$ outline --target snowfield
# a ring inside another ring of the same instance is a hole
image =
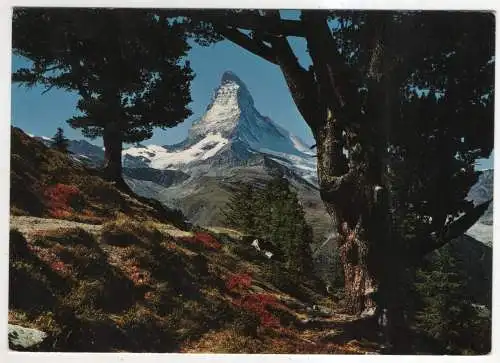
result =
[[[254,101],[245,84],[233,72],[225,72],[222,77],[220,86],[216,89],[205,114],[195,122],[189,131],[188,138],[183,142],[181,147],[167,147],[152,145],[141,147],[132,147],[123,152],[124,156],[128,155],[140,159],[151,168],[162,169],[180,169],[187,166],[191,163],[207,160],[230,148],[236,143],[241,146],[238,150],[232,149],[244,160],[247,156],[240,154],[242,149],[251,154],[261,153],[268,156],[275,161],[291,169],[311,183],[316,184],[316,164],[315,153],[298,138],[276,123],[269,118],[260,114],[254,106]]]
[[[155,169],[178,169],[187,164],[196,161],[205,160],[213,156],[229,142],[226,138],[222,137],[220,133],[209,133],[204,138],[193,145],[189,148],[177,151],[170,151],[166,148],[162,146],[150,145],[143,147],[136,147],[127,149],[123,151],[123,156],[128,155],[141,158],[150,165],[148,166]]]

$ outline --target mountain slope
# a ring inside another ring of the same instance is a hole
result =
[[[157,221],[176,218],[182,224],[181,217],[175,211],[170,211],[158,203],[139,196],[130,196],[117,189],[113,184],[102,179],[99,170],[90,168],[74,159],[72,155],[66,155],[48,147],[38,138],[30,137],[18,128],[11,128],[10,206],[11,214],[58,218],[88,223],[100,223],[112,219],[121,212],[140,219]]]
[[[483,170],[479,176],[477,183],[473,185],[468,194],[467,198],[472,201],[477,205],[493,199],[493,188],[494,184],[493,175],[493,170]],[[493,242],[493,202],[491,202],[484,215],[465,233],[473,238],[491,246]]]
[[[124,175],[129,186],[139,194],[154,198],[169,206],[181,209],[191,222],[204,226],[227,226],[222,212],[231,195],[235,185],[242,183],[264,183],[278,171],[287,177],[297,192],[306,212],[306,217],[311,224],[318,244],[331,231],[331,221],[324,208],[317,188],[316,159],[313,152],[299,139],[267,117],[263,116],[255,107],[253,98],[243,81],[231,72],[226,72],[222,75],[220,85],[215,89],[212,99],[204,114],[194,122],[185,140],[175,145],[139,145],[124,150],[123,155],[125,168]],[[158,169],[165,175],[183,175],[173,178],[168,184],[158,182],[157,172],[151,170]]]
[[[316,183],[316,170],[314,154],[305,146],[303,142],[267,117],[261,115],[255,108],[253,99],[244,83],[232,72],[225,72],[222,76],[220,85],[215,91],[211,102],[203,116],[193,123],[186,140],[178,144],[170,146],[159,146],[153,145],[130,148],[124,151],[124,157],[125,165],[136,164],[141,160],[145,166],[160,169],[172,169],[189,170],[201,164],[218,165],[224,164],[221,159],[230,166],[237,164],[242,165],[258,156],[264,155],[292,169],[300,176],[312,183]]]

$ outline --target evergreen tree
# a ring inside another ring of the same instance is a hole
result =
[[[29,87],[36,84],[44,86],[49,90],[54,87],[78,93],[77,107],[80,114],[67,121],[73,128],[81,128],[84,135],[91,138],[102,136],[105,149],[105,176],[123,186],[121,157],[122,143],[134,143],[150,138],[155,127],[166,128],[176,126],[192,113],[186,106],[191,101],[189,86],[193,76],[189,63],[182,61],[189,49],[185,28],[177,22],[168,20],[168,12],[151,9],[15,8],[13,16],[13,52],[30,60],[32,64],[27,68],[18,69],[13,75],[13,81]]]
[[[51,146],[55,149],[59,151],[64,153],[68,153],[68,147],[69,141],[64,135],[63,129],[59,127],[58,126],[56,134],[54,136],[51,141]]]
[[[298,20],[285,19],[278,10],[231,11],[194,12],[191,16],[211,22],[215,30],[233,42],[280,68],[296,105],[314,135],[317,144],[318,174],[321,196],[329,213],[337,222],[341,259],[345,274],[346,309],[357,315],[368,307],[378,306],[377,312],[388,311],[391,340],[402,342],[404,321],[399,292],[405,290],[406,278],[425,256],[463,234],[484,212],[489,203],[475,206],[465,200],[467,192],[477,179],[473,164],[477,158],[488,157],[493,149],[494,48],[495,14],[485,12],[353,11],[302,11]],[[290,36],[303,37],[313,64],[306,70],[299,62],[288,40]],[[395,342],[399,347],[392,352],[404,352],[406,347]],[[369,294],[368,290],[378,290],[376,295]]]
[[[417,273],[416,289],[417,297],[416,326],[439,343],[441,351],[435,353],[458,354],[464,353],[473,354],[484,354],[489,352],[491,348],[491,321],[489,317],[481,316],[473,305],[466,291],[466,284],[467,278],[457,264],[450,251],[444,248],[436,252]]]
[[[242,232],[252,234],[255,226],[255,212],[256,208],[255,204],[256,200],[256,190],[252,185],[244,184],[235,190],[234,190],[227,207],[222,213],[226,217],[228,224],[241,230]]]
[[[245,185],[235,192],[229,203],[225,212],[229,224],[245,233],[256,237],[273,245],[274,249],[283,257],[288,270],[292,272],[302,273],[312,271],[312,260],[310,248],[313,238],[312,229],[306,222],[303,209],[298,200],[297,195],[290,187],[289,181],[280,174],[270,180],[262,189]]]

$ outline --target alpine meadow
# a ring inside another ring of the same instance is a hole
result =
[[[492,345],[493,197],[495,14],[483,11],[255,10],[15,7],[12,16],[12,77],[8,337],[10,350],[38,352],[76,352],[475,355],[489,355]]]

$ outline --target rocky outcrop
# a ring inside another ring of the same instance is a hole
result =
[[[9,348],[15,350],[26,350],[35,348],[41,344],[48,336],[45,332],[35,329],[23,327],[18,325],[10,324],[8,326],[8,334]]]

